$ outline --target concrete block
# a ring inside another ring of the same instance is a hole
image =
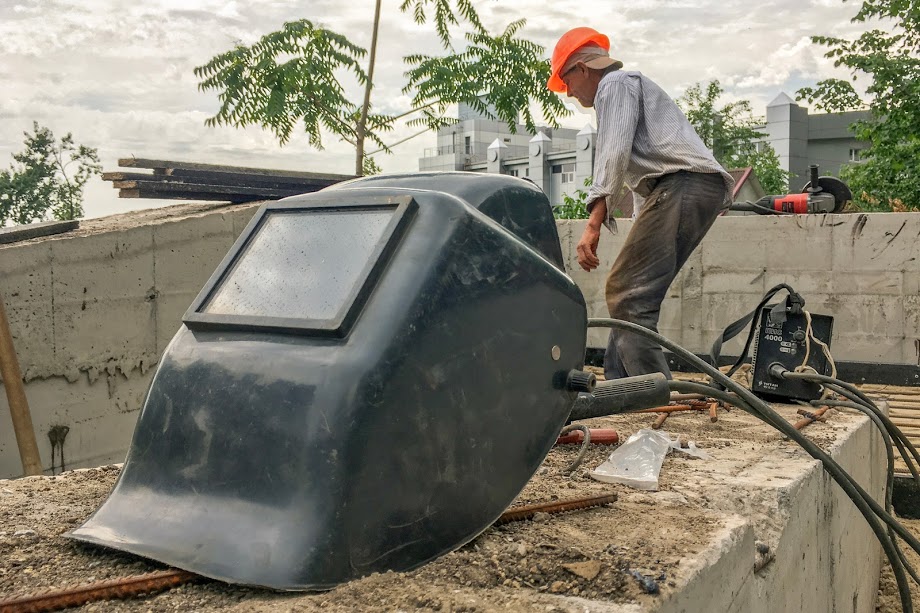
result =
[[[831,346],[831,352],[836,360],[851,361],[893,363],[901,363],[905,352],[905,342],[901,340],[895,340],[886,336],[858,333],[839,332],[835,331]]]
[[[681,300],[678,298],[673,298],[667,297],[662,303],[658,327],[661,329],[669,329],[682,330],[682,323]]]
[[[766,273],[763,269],[735,271],[723,269],[705,269],[702,275],[701,295],[730,294],[735,294],[748,296],[747,300],[751,303],[751,310],[759,300],[753,298],[764,295]]]
[[[725,327],[750,312],[757,305],[757,301],[751,302],[751,296],[743,294],[705,293],[702,298],[703,308],[703,315],[702,342],[708,349],[715,340],[724,331]],[[723,346],[723,355],[738,355],[743,347],[746,333],[742,332],[739,336]]]
[[[159,358],[162,354],[182,324],[182,317],[197,295],[199,291],[179,291],[159,290],[156,302],[156,353]]]
[[[806,306],[810,308],[809,301],[809,296],[816,293],[823,294],[834,293],[836,288],[834,284],[832,274],[828,271],[792,271],[778,272],[769,267],[764,274],[764,292],[784,282],[802,295],[806,302]],[[784,292],[781,297],[785,296]]]
[[[593,328],[588,330],[586,345],[589,348],[605,349],[608,343],[609,333],[608,329]]]
[[[805,296],[808,308],[812,312],[834,316],[834,335],[863,334],[890,338],[894,342],[898,342],[904,338],[904,309],[902,297],[897,296],[875,295],[863,295],[845,296],[834,294],[825,295],[816,293]]]
[[[701,246],[702,256],[702,264],[705,271],[721,270],[736,271],[762,271],[767,260],[767,250],[766,243],[754,236],[739,236],[729,237],[721,233],[704,241]],[[735,218],[722,218],[725,219],[746,219],[742,216]]]
[[[233,218],[229,214],[216,212],[207,215],[178,219],[153,226],[153,239],[155,247],[155,282],[158,290],[191,290],[197,292],[217,267],[236,239],[237,234],[234,230]]]
[[[227,212],[231,217],[233,222],[233,231],[235,238],[240,235],[252,218],[262,205],[262,203],[248,203],[230,208]]]
[[[182,316],[197,294],[225,256],[236,239],[232,214],[224,211],[216,211],[205,215],[172,220],[153,226],[155,285],[156,351],[159,356],[180,326]]]
[[[560,245],[566,272],[571,276],[573,271],[579,267],[576,260],[575,247],[578,239],[575,234],[572,220],[559,220],[557,223],[557,231],[559,235]]]
[[[903,345],[903,363],[920,365],[920,295],[905,295],[903,299],[904,316],[905,316],[903,329],[905,337]]]
[[[47,350],[54,345],[51,257],[51,241],[43,241],[8,247],[0,250],[0,298],[4,303],[20,368],[26,381],[52,368],[53,354]]]
[[[747,576],[751,573],[750,552],[754,550],[755,540],[753,527],[739,516],[727,518],[725,525],[714,538],[709,554],[702,559],[688,560],[692,577],[679,592],[667,593],[654,609],[659,613],[685,613],[693,609],[731,613],[746,613],[752,598],[752,583]]]
[[[95,367],[100,369],[114,361],[126,372],[143,360],[156,360],[154,259],[152,226],[142,226],[109,233],[91,235],[71,240],[52,241],[53,288],[56,374],[63,374],[72,380],[78,371]]]
[[[768,270],[779,271],[827,271],[832,268],[833,244],[830,238],[818,238],[800,230],[791,234],[784,238],[768,241],[766,245],[766,258],[764,265]]]
[[[834,271],[917,271],[920,261],[920,215],[905,213],[874,213],[848,216],[848,223],[835,228],[833,256]]]
[[[92,466],[123,461],[133,433],[137,417],[154,371],[135,369],[126,376],[115,370],[112,374],[103,371],[91,375],[81,374],[73,383],[60,376],[37,379],[25,385],[43,468],[47,471],[51,471],[51,450],[48,433],[52,426],[63,425],[70,429],[65,439],[64,454],[67,469]],[[0,475],[21,475],[21,466],[11,425],[7,428],[3,421],[8,419],[9,412],[5,395],[0,393]],[[56,460],[59,471],[60,458]]]
[[[882,295],[901,296],[903,292],[906,277],[915,277],[920,275],[915,272],[905,273],[898,271],[880,271],[852,272],[832,271],[828,282],[823,283],[827,288],[824,293],[834,293],[840,295]],[[827,273],[815,275],[828,280]]]

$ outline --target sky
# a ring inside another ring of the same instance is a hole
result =
[[[116,171],[118,158],[133,157],[346,174],[354,170],[352,147],[327,135],[323,151],[314,150],[300,133],[282,148],[270,133],[259,128],[205,127],[205,120],[218,110],[217,92],[200,93],[193,69],[238,43],[249,44],[287,22],[304,18],[345,35],[354,43],[369,48],[374,0],[259,0],[255,2],[232,0],[0,0],[0,168],[8,167],[34,121],[51,129],[58,138],[69,132],[77,143],[97,148],[105,171]],[[767,104],[783,91],[794,97],[795,90],[832,76],[847,78],[809,38],[817,33],[853,38],[869,26],[849,23],[859,4],[840,0],[775,0],[757,4],[746,0],[473,0],[485,26],[495,33],[521,17],[528,20],[520,35],[544,46],[548,57],[557,38],[569,28],[586,25],[611,36],[611,55],[652,78],[676,98],[692,85],[718,79],[726,91],[725,102],[750,99],[755,114],[763,117]],[[400,92],[405,82],[403,56],[413,53],[438,54],[439,48],[433,25],[419,25],[397,9],[402,0],[384,0],[373,101],[376,111],[397,114],[409,110],[409,97]],[[87,218],[167,205],[175,201],[117,199],[117,190],[97,177],[86,186],[84,207]],[[437,144],[433,132],[399,145],[393,155],[375,156],[384,172],[415,171],[424,149]],[[577,113],[562,121],[565,127],[582,128],[589,117]],[[419,130],[402,124],[390,137],[394,142]],[[352,84],[353,101],[362,98],[357,84]]]

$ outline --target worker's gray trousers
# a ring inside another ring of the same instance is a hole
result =
[[[635,323],[657,332],[661,305],[673,280],[726,205],[726,186],[722,175],[681,171],[663,176],[646,199],[608,276],[606,286],[606,299],[611,317]],[[659,344],[633,333],[612,328],[604,362],[604,369],[607,380],[656,372],[661,372],[670,378],[670,370]]]

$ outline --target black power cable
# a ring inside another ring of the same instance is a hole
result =
[[[913,609],[908,581],[897,547],[883,526],[882,521],[887,524],[916,551],[920,554],[920,542],[908,532],[867,493],[838,463],[819,447],[805,437],[763,401],[748,390],[690,352],[660,335],[642,326],[621,320],[605,319],[589,319],[588,327],[605,327],[626,330],[650,339],[709,376],[722,387],[735,393],[737,397],[704,384],[674,381],[669,383],[672,390],[680,392],[703,393],[737,406],[761,419],[801,446],[814,458],[822,462],[825,469],[857,507],[882,545],[894,573],[904,613],[912,613]]]
[[[803,444],[787,432],[775,421],[761,414],[738,396],[717,390],[708,393],[712,397],[741,408],[780,430],[790,438],[801,445],[812,457],[821,460],[828,472],[857,507],[875,534],[883,548],[894,572],[904,613],[911,613],[913,609],[903,562],[903,556],[890,534],[890,527],[887,531],[872,511],[864,496],[860,495],[858,485],[838,464],[836,469],[844,475],[843,479],[831,469],[829,463],[814,453],[810,446]],[[676,391],[686,392],[706,389],[711,386],[700,383],[673,381],[670,386]],[[780,416],[779,419],[794,432],[798,432]]]

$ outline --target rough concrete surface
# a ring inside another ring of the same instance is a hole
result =
[[[321,594],[285,594],[207,581],[141,600],[86,605],[86,611],[497,611],[722,612],[874,610],[881,550],[864,521],[814,460],[766,426],[738,410],[722,411],[713,423],[707,413],[692,412],[670,415],[662,430],[698,444],[714,457],[705,461],[672,452],[664,461],[657,492],[641,492],[591,479],[587,474],[609,456],[612,447],[592,446],[583,465],[570,476],[561,470],[577,455],[577,447],[556,447],[518,498],[515,505],[615,492],[619,500],[606,507],[514,523],[489,529],[471,543],[413,572],[374,575]],[[33,477],[0,483],[0,599],[24,593],[145,572],[160,566],[134,557],[70,541],[61,535],[80,524],[102,501],[119,473],[117,466],[68,472],[57,477]],[[880,496],[883,483],[883,446],[863,416],[835,411],[826,423],[811,424],[804,432],[828,451],[870,491]],[[654,414],[600,418],[589,425],[616,428],[623,438],[654,421]],[[795,407],[778,407],[789,421],[796,420]]]
[[[44,467],[52,471],[52,450],[47,434],[55,425],[69,428],[64,446],[65,466],[75,467],[122,461],[156,364],[180,324],[182,315],[258,207],[255,203],[234,206],[208,204],[174,206],[85,221],[77,231],[0,247],[0,296],[5,302]],[[5,394],[0,394],[0,477],[21,475],[18,452],[9,420]]]

